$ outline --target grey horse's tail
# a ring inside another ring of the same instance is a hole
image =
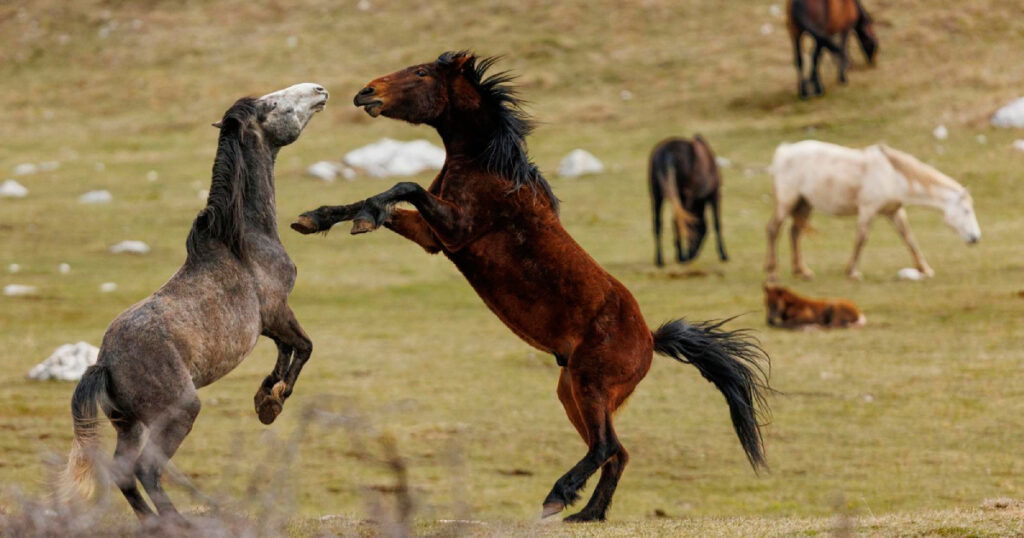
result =
[[[95,482],[93,474],[94,461],[99,442],[98,429],[98,401],[102,398],[107,400],[109,376],[106,367],[99,365],[93,365],[87,369],[76,388],[71,401],[71,411],[74,435],[67,465],[59,478],[58,491],[59,498],[66,502],[76,498],[90,499],[95,489]]]

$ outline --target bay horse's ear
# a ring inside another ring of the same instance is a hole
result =
[[[472,69],[475,64],[476,56],[472,53],[467,51],[459,53],[451,57],[451,59],[447,62],[449,68],[454,72],[464,72],[469,69]]]

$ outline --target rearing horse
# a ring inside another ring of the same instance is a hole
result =
[[[434,62],[412,66],[372,81],[355,96],[354,103],[373,117],[380,115],[436,128],[448,152],[444,166],[428,189],[406,181],[383,193],[349,206],[326,206],[303,214],[291,227],[305,234],[328,230],[336,222],[354,220],[352,233],[368,232],[382,225],[418,244],[429,253],[443,252],[459,269],[487,305],[517,335],[536,348],[552,354],[562,368],[556,392],[572,424],[589,447],[585,456],[557,482],[543,503],[543,517],[557,514],[576,501],[586,480],[601,468],[601,478],[586,507],[566,519],[574,521],[603,520],[629,456],[614,432],[613,415],[647,373],[655,351],[693,365],[724,394],[730,409],[734,428],[754,468],[764,463],[757,413],[766,409],[763,397],[766,386],[760,364],[764,352],[741,331],[721,330],[722,322],[688,323],[682,320],[669,321],[652,334],[633,296],[574,241],[558,220],[558,200],[527,154],[525,139],[532,127],[504,73],[484,77],[494,58],[479,59],[469,52],[448,52]],[[396,202],[410,202],[417,210],[393,209]]]

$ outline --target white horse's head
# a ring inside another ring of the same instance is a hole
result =
[[[260,113],[261,126],[273,145],[278,147],[290,144],[297,139],[314,114],[324,109],[329,95],[322,85],[311,83],[301,83],[266,95],[257,100]]]
[[[973,206],[973,200],[967,189],[963,189],[948,200],[944,210],[944,219],[947,224],[959,233],[962,239],[969,244],[977,243],[981,237],[981,232]]]

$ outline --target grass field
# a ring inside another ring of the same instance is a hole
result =
[[[1009,148],[1024,133],[989,128],[988,115],[1024,89],[1024,23],[1019,6],[1003,1],[868,0],[882,43],[877,69],[854,68],[848,86],[840,88],[826,59],[826,98],[799,102],[784,23],[770,14],[768,1],[647,0],[636,6],[607,0],[509,3],[469,0],[450,5],[409,0],[375,1],[364,11],[354,1],[289,3],[36,0],[0,3],[0,181],[22,162],[60,161],[59,169],[15,178],[31,190],[28,198],[0,201],[0,282],[39,286],[37,297],[0,298],[0,513],[18,509],[12,486],[36,495],[44,490],[46,454],[63,454],[70,444],[69,383],[30,383],[24,374],[60,344],[85,340],[97,345],[110,319],[160,286],[183,262],[185,237],[207,187],[217,132],[208,126],[237,98],[311,80],[332,91],[332,103],[277,161],[278,221],[300,275],[290,303],[317,347],[282,417],[269,429],[257,423],[250,398],[275,359],[275,347],[265,340],[235,372],[200,392],[204,410],[173,462],[207,494],[241,499],[266,467],[287,473],[265,483],[288,507],[290,533],[356,532],[372,501],[395,480],[385,466],[367,462],[381,433],[392,437],[408,468],[418,524],[428,531],[437,519],[472,519],[486,522],[466,532],[717,535],[848,533],[960,536],[1022,534],[1020,506],[980,508],[987,498],[1024,499],[1024,385],[1020,383],[1024,354],[1024,257],[1020,184],[1024,155]],[[758,477],[746,465],[720,394],[692,368],[659,358],[616,423],[631,458],[606,526],[532,526],[549,486],[586,451],[555,398],[555,360],[526,346],[489,313],[451,264],[385,231],[352,238],[341,228],[327,237],[301,237],[286,228],[292,216],[318,205],[353,201],[388,188],[391,182],[364,178],[328,184],[303,176],[304,166],[384,137],[437,139],[432,130],[365,116],[349,100],[365,81],[449,49],[505,55],[540,126],[530,140],[531,152],[563,202],[562,221],[571,234],[636,295],[650,325],[678,315],[700,320],[749,313],[732,324],[754,329],[773,358],[774,420],[765,431],[771,472]],[[887,224],[876,223],[862,262],[862,283],[841,276],[853,239],[853,221],[817,216],[805,253],[818,278],[806,283],[788,278],[788,248],[782,248],[784,282],[809,295],[849,297],[865,310],[870,324],[864,330],[800,333],[774,331],[764,326],[760,290],[771,182],[764,170],[777,143],[807,138],[858,146],[884,141],[932,163],[970,188],[984,235],[980,245],[967,248],[933,211],[910,209],[911,224],[937,276],[918,284],[894,280],[911,259]],[[654,269],[645,175],[648,150],[661,138],[700,131],[733,166],[723,170],[725,239],[732,261],[720,265],[709,248],[693,266]],[[607,173],[573,180],[553,177],[559,157],[579,146],[605,161]],[[123,239],[146,240],[154,249],[146,256],[111,255],[106,248]],[[108,188],[114,202],[96,207],[77,203],[81,192]],[[201,503],[176,486],[171,493],[183,507]],[[936,141],[930,131],[941,123],[950,129],[948,141]],[[132,521],[128,507],[115,504],[121,523]],[[303,409],[322,409],[321,419],[303,420]],[[107,280],[119,284],[115,293],[97,291]]]

